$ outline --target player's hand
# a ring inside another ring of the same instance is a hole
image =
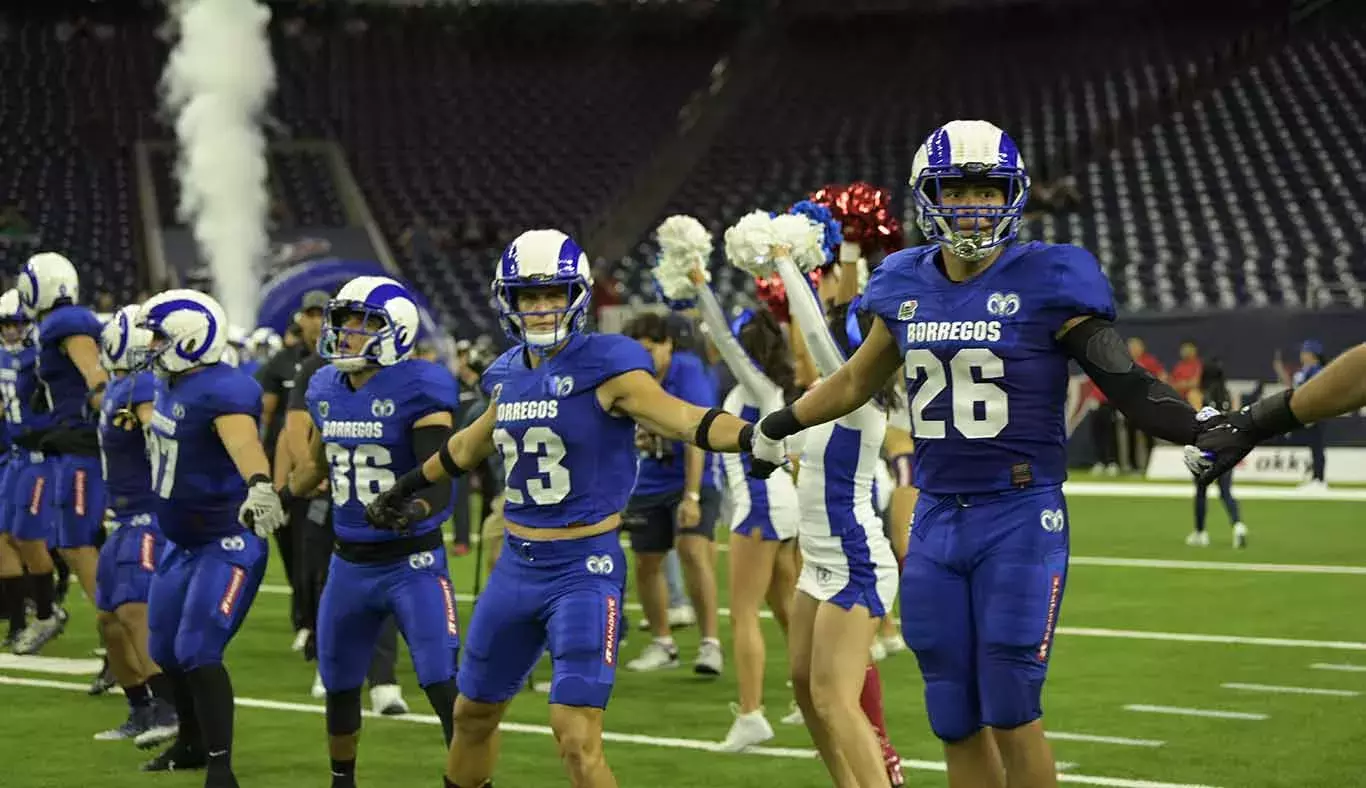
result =
[[[280,498],[273,485],[269,480],[261,480],[250,485],[246,499],[239,510],[239,522],[246,527],[251,529],[263,539],[273,533],[285,524],[286,517]]]
[[[107,535],[111,535],[117,531],[120,526],[120,522],[116,517],[116,513],[111,509],[104,510],[102,525]]]
[[[1254,426],[1248,407],[1233,412],[1223,413],[1213,408],[1205,407],[1196,414],[1201,426],[1194,445],[1184,446],[1183,455],[1186,466],[1200,484],[1209,484],[1236,466],[1262,438]]]
[[[414,497],[408,498],[403,496],[401,492],[391,488],[380,495],[366,507],[366,519],[369,524],[378,529],[402,533],[408,531],[413,525],[426,519],[431,513],[429,504],[421,498]]]
[[[697,527],[700,523],[701,517],[700,502],[688,497],[685,492],[685,497],[679,504],[676,511],[676,521],[679,529],[691,529]]]
[[[751,466],[748,475],[753,478],[760,479],[767,479],[773,472],[787,464],[788,460],[783,440],[771,438],[763,431],[762,423],[754,429]]]

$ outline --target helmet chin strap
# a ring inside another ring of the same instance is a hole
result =
[[[980,244],[980,238],[976,236],[964,236],[955,233],[952,238],[944,244],[953,255],[967,262],[978,262],[991,254],[993,247],[983,248]]]

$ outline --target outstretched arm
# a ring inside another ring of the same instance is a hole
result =
[[[763,434],[774,440],[780,440],[811,426],[829,422],[848,414],[869,401],[902,364],[898,347],[883,321],[875,321],[867,337],[850,359],[824,380],[791,405],[768,416],[761,422]]]
[[[1065,323],[1058,336],[1059,343],[1117,408],[1139,429],[1149,434],[1177,444],[1189,444],[1194,442],[1199,430],[1195,409],[1169,384],[1160,380],[1133,362],[1125,343],[1110,321],[1097,317],[1079,316]]]
[[[666,393],[653,376],[642,370],[636,369],[613,377],[599,386],[598,392],[606,410],[616,410],[627,414],[651,432],[673,440],[685,441],[703,449],[721,452],[750,451],[753,425],[717,408],[708,409],[685,401]]]
[[[1366,407],[1366,342],[1345,352],[1326,366],[1317,374],[1293,392],[1289,404],[1290,409],[1300,424],[1308,424]]]

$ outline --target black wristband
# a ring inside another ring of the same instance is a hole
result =
[[[1258,400],[1249,407],[1248,414],[1261,439],[1274,437],[1306,426],[1295,416],[1290,406],[1293,390],[1287,389],[1274,395]]]
[[[392,489],[393,494],[400,499],[410,498],[433,484],[426,479],[422,472],[422,466],[419,466],[404,474],[397,479]]]
[[[247,481],[247,486],[252,487],[263,482],[271,485],[273,490],[273,484],[271,478],[265,474],[259,473],[251,476]]]
[[[764,435],[774,440],[780,440],[802,431],[805,427],[797,419],[793,408],[789,406],[770,414],[760,422],[760,428]]]
[[[453,479],[457,478],[466,473],[466,469],[460,467],[450,452],[449,443],[443,443],[437,453],[438,458],[445,473]]]
[[[699,448],[708,451],[714,451],[709,439],[709,431],[712,424],[718,416],[725,412],[722,409],[713,407],[707,411],[699,422],[695,433],[693,443]]]
[[[746,424],[740,431],[737,441],[742,452],[748,453],[752,453],[753,447],[755,426],[752,424]]]

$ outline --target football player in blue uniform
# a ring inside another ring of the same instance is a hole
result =
[[[101,361],[111,376],[101,407],[99,434],[108,504],[104,526],[110,533],[99,554],[95,600],[98,623],[106,645],[110,670],[130,705],[129,717],[121,726],[95,735],[96,740],[138,739],[147,747],[173,738],[177,726],[169,681],[148,653],[147,594],[165,543],[159,528],[144,430],[151,422],[158,382],[151,371],[131,371],[142,362],[150,342],[150,332],[135,327],[138,305],[121,308],[102,330]]]
[[[56,253],[42,253],[32,256],[21,271],[16,285],[23,309],[37,321],[37,371],[51,414],[52,425],[42,439],[42,452],[52,461],[51,492],[56,511],[55,535],[50,544],[71,567],[89,599],[94,599],[98,554],[96,545],[102,525],[105,500],[97,433],[98,412],[109,377],[100,364],[99,345],[102,323],[92,310],[78,304],[79,284],[76,269],[68,259]]]
[[[466,633],[445,786],[476,788],[490,784],[497,752],[499,721],[536,661],[548,647],[553,660],[550,719],[561,757],[573,785],[596,788],[617,785],[602,750],[602,717],[615,677],[626,565],[617,530],[638,469],[632,418],[665,439],[686,441],[710,451],[734,452],[749,448],[753,427],[735,416],[690,404],[665,393],[654,377],[650,353],[629,337],[585,333],[592,282],[587,256],[571,238],[557,230],[531,230],[513,240],[498,263],[492,290],[504,330],[516,345],[488,367],[481,381],[492,403],[473,424],[457,433],[433,456],[370,504],[368,518],[381,527],[400,528],[425,520],[430,507],[416,494],[475,468],[496,450],[501,455],[505,476],[505,544]]]
[[[151,332],[149,362],[164,384],[157,392],[147,436],[153,489],[159,499],[158,524],[169,544],[148,592],[149,653],[170,679],[180,726],[175,743],[143,767],[146,772],[207,767],[205,788],[234,788],[238,785],[231,768],[234,705],[232,685],[223,662],[224,650],[241,625],[261,583],[267,565],[267,536],[283,523],[284,516],[258,430],[261,401],[261,386],[245,373],[221,361],[227,342],[227,321],[221,306],[213,298],[192,290],[169,290],[146,301],[139,313],[136,325]]]
[[[46,547],[52,520],[47,487],[46,462],[38,448],[48,421],[46,414],[35,413],[32,405],[38,386],[32,320],[22,311],[18,291],[11,289],[0,296],[0,401],[11,446],[0,490],[0,584],[4,584],[5,613],[9,626],[3,647],[17,649],[16,653],[32,653],[61,630],[65,615],[54,607],[53,563]],[[28,585],[24,574],[26,565],[32,576],[33,600],[39,620],[49,622],[34,632],[42,636],[19,642],[25,628]]]
[[[387,277],[363,276],[346,283],[327,307],[319,353],[328,362],[311,377],[306,396],[309,413],[317,426],[310,437],[309,465],[294,470],[289,486],[300,495],[310,494],[326,477],[330,482],[336,543],[318,611],[317,652],[322,681],[326,689],[326,713],[333,788],[355,786],[355,765],[362,713],[361,690],[383,625],[391,614],[409,647],[417,677],[442,723],[448,745],[451,737],[459,643],[458,618],[440,526],[450,515],[451,485],[434,485],[424,492],[425,515],[401,533],[375,528],[367,522],[365,507],[392,485],[397,477],[418,467],[446,443],[452,431],[457,389],[452,373],[435,363],[411,358],[419,331],[419,309],[403,285]]]
[[[1111,288],[1093,255],[1075,246],[1014,242],[1028,194],[1028,177],[1016,145],[1002,130],[985,121],[954,121],[934,131],[917,152],[911,182],[919,223],[930,244],[889,255],[871,276],[862,304],[878,318],[855,354],[832,375],[792,405],[765,418],[755,439],[755,472],[770,472],[783,461],[781,439],[852,413],[875,395],[899,368],[905,371],[914,439],[914,476],[921,490],[901,583],[903,634],[920,662],[930,726],[945,745],[950,786],[1054,786],[1057,772],[1042,726],[1041,694],[1066,579],[1069,543],[1062,484],[1066,476],[1064,413],[1069,361],[1074,359],[1129,420],[1152,435],[1181,444],[1192,443],[1204,426],[1182,396],[1134,364],[1116,328]]]

